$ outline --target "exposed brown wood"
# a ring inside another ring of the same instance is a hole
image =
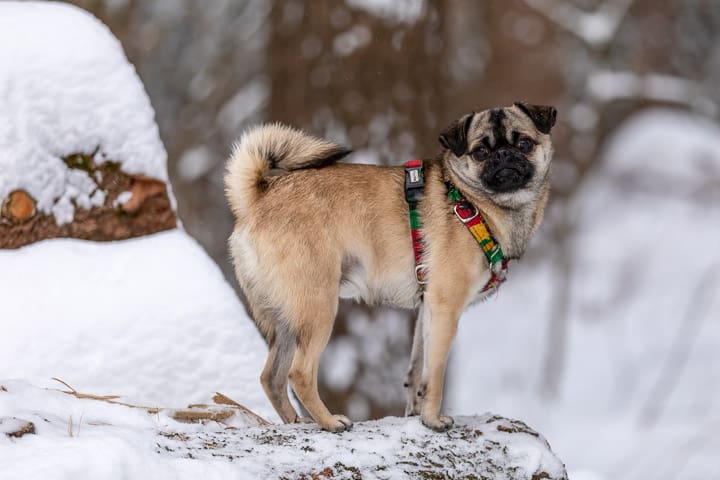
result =
[[[121,209],[128,213],[137,213],[145,202],[152,197],[166,193],[166,187],[164,182],[143,176],[136,176],[134,180],[130,191],[132,195],[129,200],[121,205]]]
[[[17,190],[12,192],[11,192],[3,202],[2,207],[2,216],[16,223],[26,221],[36,213],[35,201],[28,193],[23,190]]]
[[[76,154],[65,157],[64,161],[68,167],[85,171],[105,195],[104,204],[88,209],[76,207],[72,223],[58,225],[53,215],[35,211],[35,202],[26,192],[19,190],[13,192],[3,204],[0,220],[0,249],[18,248],[42,240],[54,238],[73,238],[97,241],[112,241],[137,237],[175,228],[177,221],[165,183],[160,180],[124,173],[118,163],[108,162],[98,165],[94,164],[90,155]],[[121,205],[115,201],[126,191],[133,195]]]

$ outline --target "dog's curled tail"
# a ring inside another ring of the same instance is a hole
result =
[[[336,162],[351,152],[351,151],[339,145],[313,137],[303,132],[278,123],[254,127],[247,130],[233,147],[233,151],[227,163],[227,170],[224,178],[226,195],[234,214],[238,217],[243,217],[247,209],[262,193],[272,170],[280,174],[302,169],[327,166]]]

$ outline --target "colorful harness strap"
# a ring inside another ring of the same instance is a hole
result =
[[[508,261],[504,256],[500,246],[490,233],[489,228],[481,214],[472,204],[462,197],[461,193],[450,183],[446,183],[448,190],[448,196],[453,205],[453,209],[456,215],[468,229],[483,250],[490,266],[492,276],[481,292],[496,290],[506,279]],[[423,165],[421,160],[408,160],[405,165],[405,197],[409,207],[410,226],[416,267],[415,272],[417,282],[421,291],[423,291],[427,282],[427,265],[423,262],[424,244],[421,233],[422,223],[418,209],[418,204],[422,200],[425,184],[424,180]]]
[[[481,292],[496,290],[506,280],[507,268],[509,260],[505,258],[500,246],[490,233],[488,225],[480,212],[468,201],[467,201],[452,183],[447,182],[448,196],[453,205],[453,209],[455,214],[468,229],[480,246],[484,253],[490,266],[492,275],[490,279]]]
[[[408,160],[405,165],[405,197],[409,207],[410,226],[416,267],[415,272],[417,282],[422,291],[427,283],[427,266],[423,263],[424,243],[422,239],[421,232],[422,224],[419,212],[417,209],[419,201],[423,198],[424,184],[424,178],[422,160]]]

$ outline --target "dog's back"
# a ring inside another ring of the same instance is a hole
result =
[[[270,342],[273,328],[261,319],[259,304],[267,305],[288,315],[293,303],[304,303],[320,289],[325,288],[326,294],[339,289],[337,296],[360,299],[370,303],[384,303],[388,299],[383,297],[386,285],[373,285],[379,269],[392,271],[396,263],[402,263],[401,271],[412,254],[410,250],[399,255],[397,245],[410,241],[406,204],[403,198],[403,169],[363,165],[336,164],[350,151],[341,146],[315,138],[280,124],[256,127],[247,132],[236,146],[229,160],[225,179],[226,193],[236,219],[236,226],[230,241],[230,248],[239,281],[253,310],[255,320]],[[402,289],[404,299],[391,302],[412,308],[415,290]]]

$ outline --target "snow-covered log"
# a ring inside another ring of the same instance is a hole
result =
[[[167,181],[166,152],[160,140],[153,109],[134,68],[128,62],[119,42],[101,22],[78,8],[58,3],[24,2],[1,2],[0,7],[0,190],[0,248],[14,248],[47,238],[68,237],[96,240],[110,240],[130,238],[175,227],[174,200]]]
[[[124,405],[112,397],[94,397],[81,393],[41,389],[19,381],[0,381],[0,410],[6,417],[0,419],[0,460],[5,478],[64,478],[69,473],[80,472],[82,478],[205,478],[272,479],[278,478],[309,479],[415,479],[566,480],[565,466],[553,453],[543,437],[522,422],[491,415],[457,417],[455,427],[446,433],[437,433],[425,428],[417,418],[392,418],[356,423],[352,431],[336,434],[321,431],[315,424],[267,425],[222,398],[213,411],[206,406],[195,407],[196,416],[178,415],[187,411]],[[23,461],[28,452],[44,451],[42,461]]]

